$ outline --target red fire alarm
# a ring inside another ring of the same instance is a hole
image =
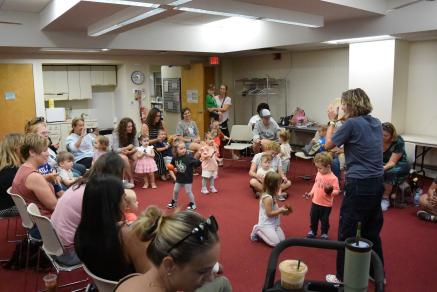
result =
[[[212,65],[219,65],[220,61],[219,62],[219,57],[217,56],[212,56],[210,57],[209,58],[209,64]]]

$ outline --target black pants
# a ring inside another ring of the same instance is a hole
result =
[[[319,219],[321,222],[321,234],[328,234],[329,226],[329,217],[332,208],[330,207],[323,206],[312,203],[310,214],[310,221],[311,223],[310,228],[316,236],[317,232]]]
[[[86,169],[92,168],[91,167],[93,158],[91,157],[86,157],[78,161],[77,162],[77,163],[82,165],[86,167]]]
[[[383,177],[377,177],[379,178],[359,179],[346,178],[345,193],[342,203],[340,214],[338,240],[343,241],[349,237],[355,237],[358,222],[361,222],[361,236],[369,240],[373,243],[373,249],[383,261],[383,255],[380,234],[383,224],[383,216],[380,204],[384,190],[383,181]],[[336,275],[339,280],[343,280],[344,268],[344,250],[337,252],[337,273]]]

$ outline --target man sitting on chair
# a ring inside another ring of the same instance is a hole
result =
[[[260,120],[256,122],[252,132],[253,132],[253,149],[255,153],[259,153],[262,149],[265,144],[270,141],[278,141],[278,133],[280,129],[279,125],[271,118],[271,112],[267,109],[262,109],[259,114],[261,118]]]

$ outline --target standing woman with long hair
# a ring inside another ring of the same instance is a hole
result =
[[[349,237],[355,237],[359,221],[362,225],[361,236],[373,242],[373,249],[383,261],[383,255],[380,234],[383,224],[383,216],[381,208],[381,201],[384,190],[383,177],[384,173],[383,162],[383,134],[381,122],[370,115],[372,107],[369,97],[362,89],[357,88],[343,92],[341,99],[341,104],[346,120],[341,127],[334,132],[335,125],[337,121],[339,109],[331,106],[328,111],[329,124],[326,136],[325,150],[329,150],[337,146],[344,146],[347,171],[346,175],[345,192],[340,212],[338,240],[343,241]],[[338,283],[343,281],[344,265],[344,250],[337,253],[337,275],[327,275],[326,280],[330,282]]]
[[[18,215],[18,211],[12,199],[6,191],[12,184],[15,175],[22,163],[22,159],[20,153],[20,148],[23,142],[23,135],[16,133],[13,133],[6,135],[2,141],[0,141],[0,217],[7,217],[14,216]]]
[[[66,139],[66,144],[67,150],[73,154],[75,163],[81,164],[88,169],[91,167],[93,156],[93,141],[92,136],[88,135],[85,127],[85,123],[83,118],[74,118],[72,121],[72,129],[70,135]]]
[[[230,108],[232,104],[232,100],[231,97],[227,96],[228,92],[228,86],[223,84],[221,84],[219,90],[219,95],[215,96],[215,99],[218,107],[212,110],[216,111],[219,113],[219,117],[220,127],[221,130],[225,136],[229,137],[229,131],[228,124],[229,114]]]
[[[149,112],[146,119],[145,123],[142,125],[141,136],[149,136],[149,145],[154,145],[155,143],[162,142],[158,134],[160,130],[165,130],[164,124],[162,120],[162,112],[156,108],[152,108]],[[168,171],[164,161],[162,153],[155,150],[155,158],[154,158],[158,168],[158,174],[163,181],[167,180]]]
[[[126,117],[126,118],[121,119],[116,130],[114,131],[112,136],[113,140],[112,146],[113,150],[121,156],[125,164],[125,173],[127,178],[127,182],[125,182],[125,188],[133,188],[134,186],[133,173],[132,169],[135,161],[137,158],[135,154],[139,145],[138,140],[136,136],[137,131],[134,123],[131,118]]]

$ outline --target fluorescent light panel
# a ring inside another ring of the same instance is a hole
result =
[[[193,0],[179,0],[172,2],[167,5],[173,6],[177,6],[185,4],[192,1]]]
[[[161,5],[159,4],[147,3],[134,1],[122,0],[85,0],[83,1],[90,2],[100,3],[113,4],[121,5],[132,6],[142,7],[153,8],[157,8]]]
[[[208,10],[201,9],[188,7],[176,7],[173,9],[178,10],[188,12],[203,14],[215,15],[229,17],[240,17],[252,19],[259,19],[258,17],[246,15],[237,14],[224,12]]]
[[[88,53],[93,53],[109,51],[111,49],[106,48],[98,49],[94,49],[76,48],[41,48],[40,51],[47,52],[69,52]]]
[[[166,9],[161,8],[157,8],[155,9],[154,9],[139,15],[132,18],[130,18],[117,24],[111,26],[101,30],[99,30],[89,35],[95,37],[105,34],[109,32],[120,28],[135,22],[148,18],[166,11]]]
[[[352,43],[367,42],[384,40],[393,39],[395,38],[389,35],[381,35],[379,36],[374,36],[355,38],[345,39],[333,40],[324,42],[322,43],[331,44],[344,44]]]
[[[313,28],[317,28],[322,26],[317,25],[313,25],[304,23],[290,21],[277,19],[267,18],[262,18],[260,19],[265,21],[279,23],[292,25],[308,27]]]

